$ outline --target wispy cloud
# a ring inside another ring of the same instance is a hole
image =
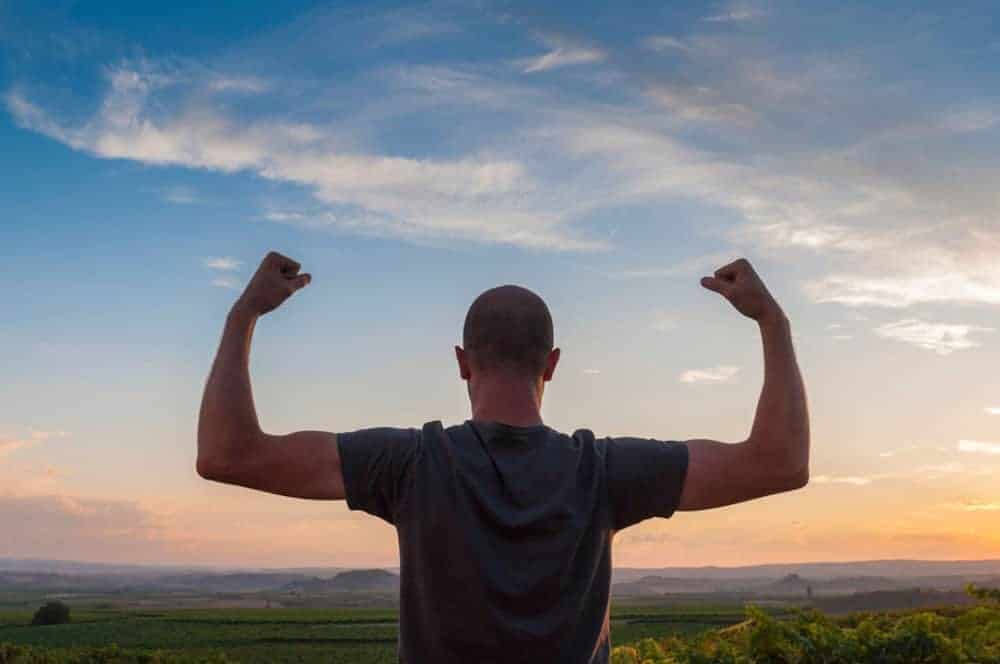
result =
[[[662,84],[648,88],[647,94],[665,109],[681,120],[700,123],[721,123],[731,126],[749,127],[754,123],[756,116],[749,106],[736,102],[726,101],[719,91],[704,87],[695,88],[663,85]]]
[[[961,510],[973,512],[980,512],[984,511],[989,512],[996,511],[1000,511],[1000,502],[967,501],[967,502],[958,503],[954,504],[954,507]]]
[[[820,475],[810,478],[812,482],[820,484],[845,484],[857,486],[862,486],[871,484],[873,480],[869,477],[861,476],[838,476]]]
[[[1000,122],[1000,109],[979,107],[953,110],[945,115],[942,122],[944,128],[957,133],[968,133],[981,131],[993,128]]]
[[[879,453],[878,457],[887,458],[894,457],[900,454],[919,451],[931,451],[941,453],[951,453],[951,448],[938,445],[918,444],[907,445],[894,449],[885,450]]]
[[[307,186],[320,202],[334,209],[324,219],[328,224],[362,232],[409,238],[453,238],[542,249],[584,251],[603,248],[604,242],[577,237],[567,227],[567,214],[540,196],[532,197],[535,184],[519,160],[478,153],[452,159],[419,159],[341,150],[329,131],[312,124],[261,119],[244,121],[219,112],[215,107],[202,107],[185,112],[165,113],[151,105],[151,95],[173,80],[160,75],[151,64],[136,66],[124,65],[109,72],[107,94],[97,114],[83,124],[69,125],[55,120],[15,89],[6,94],[6,105],[20,125],[101,157],[129,159],[153,165],[175,165],[226,172],[249,171],[267,179]]]
[[[941,355],[948,355],[956,351],[969,349],[981,346],[979,341],[969,337],[974,334],[993,332],[992,328],[963,324],[932,323],[913,319],[906,319],[884,324],[874,329],[875,333],[881,337],[909,344],[921,348],[933,351]]]
[[[816,301],[837,303],[849,306],[872,306],[890,308],[906,308],[916,304],[939,303],[963,303],[1000,304],[1000,279],[993,273],[982,272],[967,263],[952,269],[926,266],[918,273],[898,273],[891,276],[833,275],[806,284],[806,290]],[[956,263],[961,258],[955,255]]]
[[[663,35],[652,35],[645,38],[641,41],[642,46],[648,50],[655,51],[675,50],[682,51],[686,51],[690,50],[690,46],[682,40],[675,37]]]
[[[602,373],[600,369],[596,368],[585,368],[582,372],[583,374],[592,376],[599,375]]]
[[[602,62],[607,56],[603,50],[589,47],[558,47],[542,55],[528,60],[524,64],[523,73],[537,73],[565,67]]]
[[[686,370],[680,374],[679,381],[683,383],[694,384],[703,383],[716,384],[732,382],[736,377],[739,371],[739,367],[727,366],[718,366],[711,368]]]
[[[223,257],[214,257],[206,258],[204,262],[206,268],[219,271],[237,271],[243,264],[243,262],[232,257],[225,256]]]
[[[0,435],[0,457],[7,455],[19,450],[29,448],[46,441],[53,439],[60,439],[69,437],[69,433],[62,430],[44,431],[46,430],[29,429],[27,435],[19,436]]]
[[[987,414],[994,415],[1000,415],[1000,407],[988,407],[984,409]]]
[[[394,9],[378,19],[384,26],[377,36],[373,41],[377,46],[390,45],[396,45],[461,33],[464,27],[457,22],[437,15],[420,7]]]
[[[258,94],[266,92],[271,88],[271,84],[267,81],[253,76],[216,76],[209,79],[207,86],[212,91],[219,92],[249,94]]]
[[[732,251],[726,252],[716,252],[695,256],[668,264],[649,267],[631,268],[609,273],[606,275],[612,279],[649,279],[681,277],[686,278],[693,278],[712,274],[718,268],[732,261],[736,257]]]
[[[30,436],[33,440],[42,441],[48,440],[53,438],[58,439],[69,437],[69,432],[62,430],[53,430],[49,431],[45,430],[30,429]]]
[[[749,2],[745,0],[737,0],[726,4],[721,7],[717,13],[705,17],[703,21],[716,23],[743,22],[757,20],[765,16],[767,12],[765,8],[757,3]]]
[[[996,442],[988,442],[969,440],[960,440],[957,445],[957,451],[967,453],[993,455],[1000,455],[1000,443]]]
[[[212,285],[216,287],[232,290],[238,290],[240,287],[240,282],[231,277],[219,277],[212,280]]]

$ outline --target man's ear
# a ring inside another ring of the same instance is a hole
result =
[[[561,352],[559,348],[554,348],[549,354],[546,361],[546,366],[543,375],[543,381],[550,381],[553,376],[560,357]]]
[[[464,349],[456,345],[455,348],[456,359],[458,363],[461,378],[466,381],[472,378],[467,355]]]

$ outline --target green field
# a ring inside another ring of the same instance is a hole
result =
[[[648,603],[616,605],[612,611],[613,664],[791,664],[831,664],[843,662],[870,664],[1000,664],[1000,608],[990,601],[980,606],[829,617],[817,611],[763,610],[730,605]],[[71,624],[30,627],[31,611],[0,610],[0,664],[102,664],[313,663],[391,663],[396,661],[397,614],[394,608],[175,609],[98,609],[75,606]]]
[[[100,647],[115,644],[127,651],[183,655],[207,659],[222,653],[230,660],[249,664],[307,662],[374,664],[396,662],[397,613],[394,609],[362,608],[336,609],[215,609],[123,610],[89,609],[74,606],[71,624],[51,626],[30,626],[31,612],[23,610],[0,611],[0,643],[40,647],[58,656],[83,648]],[[740,606],[682,606],[624,605],[614,607],[612,613],[612,639],[615,644],[630,643],[646,637],[660,638],[672,634],[691,634],[740,622],[745,617]]]

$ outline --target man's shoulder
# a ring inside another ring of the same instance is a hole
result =
[[[427,422],[422,426],[422,431],[430,433],[441,433],[446,434],[474,432],[473,420],[467,420],[446,426],[439,420],[435,420]],[[575,429],[570,433],[544,424],[543,428],[548,432],[550,436],[562,437],[591,442],[599,440],[591,429],[585,428],[579,428]],[[489,426],[488,422],[481,425]]]

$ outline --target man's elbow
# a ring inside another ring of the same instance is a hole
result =
[[[232,475],[232,471],[223,463],[216,459],[203,454],[199,454],[196,463],[196,472],[202,478],[208,480],[223,482],[227,481],[226,478]]]
[[[797,490],[808,486],[810,475],[808,458],[772,458],[760,461],[760,468],[765,478],[765,482],[769,487],[768,493],[779,493]]]
[[[233,448],[227,445],[217,444],[219,442],[199,437],[198,453],[195,468],[198,475],[202,478],[208,480],[227,483],[233,482],[238,470],[230,454],[226,454],[225,451]]]
[[[785,481],[784,491],[792,491],[801,489],[808,485],[810,476],[808,466],[789,475]]]
[[[793,491],[803,488],[808,485],[810,477],[808,454],[801,458],[797,458],[789,460],[784,464],[779,464],[775,466],[780,469],[777,475],[776,479],[781,491]]]

